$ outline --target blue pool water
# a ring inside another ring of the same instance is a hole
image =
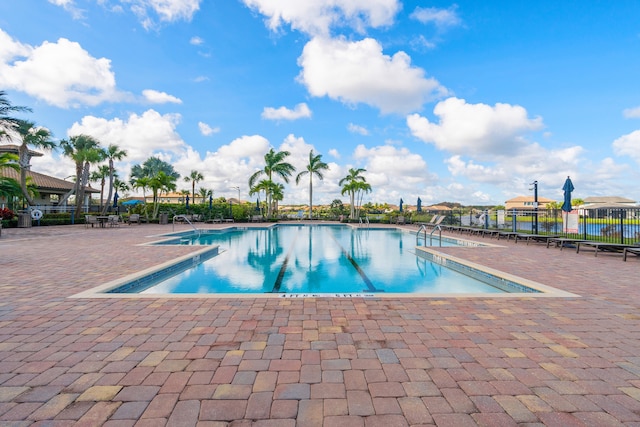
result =
[[[280,225],[274,227],[218,230],[179,236],[161,244],[204,245],[219,245],[219,252],[178,270],[176,275],[160,274],[161,281],[149,280],[137,281],[135,286],[124,286],[114,292],[136,292],[157,294],[228,293],[479,293],[499,293],[505,291],[416,255],[416,234],[396,229],[368,229],[339,225]]]

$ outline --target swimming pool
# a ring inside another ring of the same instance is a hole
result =
[[[402,294],[493,294],[509,292],[540,292],[535,289],[515,284],[511,286],[509,280],[497,279],[491,274],[469,274],[468,268],[449,261],[447,267],[442,260],[416,248],[416,234],[395,228],[371,229],[340,225],[278,225],[269,227],[251,228],[234,227],[198,233],[181,233],[156,244],[203,245],[202,249],[194,257],[185,259],[151,274],[127,282],[106,292],[113,293],[168,294],[265,294],[294,295],[359,294],[363,295]],[[444,240],[443,245],[457,244],[452,240]]]

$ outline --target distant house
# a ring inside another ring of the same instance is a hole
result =
[[[27,176],[35,186],[38,193],[35,199],[36,205],[47,212],[47,207],[53,207],[58,206],[59,200],[75,186],[75,182],[53,177],[32,171],[27,171]],[[0,176],[20,180],[20,173],[8,167],[4,167],[0,169]],[[87,206],[90,204],[91,195],[101,191],[90,187],[85,187],[85,198],[84,205]],[[18,153],[18,145],[4,144],[0,146],[0,152]],[[14,201],[8,200],[4,197],[0,197],[0,206],[4,205],[15,209]],[[43,154],[34,151],[30,151],[31,157],[38,157]]]
[[[59,200],[75,186],[75,182],[65,180],[31,171],[27,171],[27,177],[31,177],[31,182],[35,185],[38,193],[34,200],[36,205],[42,208],[49,206],[53,207],[58,206]],[[14,179],[20,181],[20,173],[10,168],[4,167],[0,169],[0,176]],[[99,194],[100,190],[94,189],[90,187],[85,187],[85,206],[90,205],[91,194]],[[3,197],[0,197],[0,205],[4,204],[8,206],[12,206],[12,202]]]
[[[622,197],[612,196],[607,196],[605,197],[589,197],[584,199],[581,208],[584,209],[615,208],[628,207],[637,207],[636,201]]]
[[[518,211],[527,210],[535,210],[534,196],[519,196],[506,201],[505,202],[505,210],[509,211],[514,209]],[[546,209],[548,204],[555,202],[554,200],[542,197],[538,197],[538,204],[537,208],[541,210]]]
[[[583,204],[579,208],[580,215],[585,215],[592,218],[636,218],[639,214],[638,209],[639,207],[634,200],[615,196],[607,196],[603,197],[589,197],[584,199]],[[635,208],[637,209],[627,209],[629,208]]]

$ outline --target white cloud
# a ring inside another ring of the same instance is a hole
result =
[[[542,118],[531,119],[527,117],[527,111],[521,106],[498,103],[494,107],[484,104],[468,104],[465,100],[452,97],[438,103],[434,109],[434,114],[439,117],[439,123],[434,123],[416,113],[407,117],[407,124],[414,136],[427,143],[433,143],[439,149],[448,151],[454,154],[464,154],[487,158],[491,158],[496,155],[507,155],[516,153],[527,144],[524,135],[532,131],[539,130],[543,127]]]
[[[200,131],[202,135],[207,136],[209,136],[220,132],[220,128],[218,127],[213,128],[209,125],[203,122],[198,122],[198,126]]]
[[[634,107],[636,108],[631,108],[623,110],[623,116],[626,118],[640,118],[640,107]]]
[[[271,107],[265,107],[261,116],[262,118],[272,120],[296,120],[302,118],[311,118],[312,113],[306,103],[298,103],[293,110],[287,108],[283,106],[276,109]]]
[[[115,75],[111,69],[111,61],[105,58],[94,58],[77,43],[61,37],[56,43],[44,41],[42,45],[34,47],[14,41],[11,37],[0,29],[0,87],[22,91],[33,97],[62,108],[77,107],[84,105],[96,105],[106,101],[117,101],[126,96],[116,89]]]
[[[68,131],[68,135],[86,134],[97,138],[104,147],[114,144],[127,151],[127,161],[142,162],[149,157],[158,153],[167,153],[167,155],[176,155],[185,151],[186,144],[175,130],[181,118],[179,114],[168,114],[162,115],[153,109],[145,111],[142,115],[132,114],[125,120],[118,118],[108,119],[91,116],[84,116],[80,123],[75,122]]]
[[[349,122],[348,127],[349,132],[359,134],[365,136],[369,135],[368,131],[365,127],[351,123],[350,124]]]
[[[140,19],[141,23],[145,29],[151,29],[157,27],[158,23],[156,21],[172,23],[179,20],[190,21],[195,13],[198,11],[201,0],[121,0],[122,3],[129,4],[132,12]]]
[[[612,145],[615,154],[619,156],[627,156],[631,157],[634,161],[640,164],[640,130],[636,130],[626,135],[620,137],[615,140]]]
[[[198,46],[198,45],[202,45],[204,42],[204,41],[201,37],[195,36],[190,39],[190,44]]]
[[[167,93],[149,89],[142,91],[142,93],[147,102],[155,104],[174,103],[178,104],[182,104],[182,100],[174,96],[167,94]]]
[[[85,11],[79,8],[74,4],[74,0],[48,0],[49,3],[62,7],[68,12],[72,15],[73,19],[80,19],[84,18]]]
[[[298,62],[302,69],[298,77],[299,81],[306,86],[311,95],[318,97],[326,96],[350,104],[364,103],[380,109],[382,113],[406,113],[420,109],[423,103],[446,94],[447,90],[434,79],[425,77],[424,69],[412,66],[410,57],[401,51],[391,56],[383,54],[382,47],[376,40],[369,38],[356,42],[351,42],[344,39],[336,39],[314,38],[306,45]]]
[[[194,79],[194,82],[199,83],[210,80],[209,79],[209,77],[205,76],[199,76]]]
[[[456,11],[457,7],[456,4],[447,9],[442,9],[433,7],[423,8],[418,6],[410,16],[413,19],[415,19],[425,24],[432,23],[441,30],[447,27],[452,27],[461,25],[462,22]]]
[[[282,25],[289,24],[292,29],[301,31],[311,35],[328,35],[332,26],[345,25],[362,32],[367,27],[379,27],[391,25],[396,14],[400,10],[401,6],[397,0],[321,0],[311,1],[289,0],[243,0],[248,7],[260,13],[266,17],[267,25],[272,31],[278,31]]]

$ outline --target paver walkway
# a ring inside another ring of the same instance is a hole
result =
[[[68,296],[192,251],[195,247],[154,247],[138,245],[158,239],[152,235],[170,231],[172,226],[144,224],[108,229],[85,229],[83,225],[2,230],[0,241],[0,426],[164,426],[404,426],[432,425],[443,426],[640,426],[640,257],[623,262],[620,254],[563,251],[540,244],[521,245],[501,240],[496,248],[445,248],[441,251],[581,295],[574,298],[465,298],[285,299],[169,298],[73,299]]]

